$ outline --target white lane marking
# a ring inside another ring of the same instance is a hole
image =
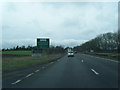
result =
[[[55,63],[53,62],[49,63],[51,64]]]
[[[44,69],[46,67],[41,67]]]
[[[37,70],[34,72],[39,72],[41,70]]]
[[[18,80],[13,83],[10,84],[16,84],[20,82],[22,80]]]
[[[117,63],[119,62],[111,59],[99,57],[95,56],[96,58],[101,59],[108,60],[113,62],[117,62]],[[93,55],[93,57],[94,57],[94,56]]]
[[[26,77],[26,78],[29,77],[35,73],[30,73],[32,74],[28,74]]]
[[[98,75],[100,74],[93,69],[90,69],[97,75]]]
[[[86,54],[82,54],[85,55],[87,55],[91,57],[96,57],[94,58],[102,59],[114,62],[118,63],[120,61],[111,60],[113,59],[103,58],[98,56],[94,56]]]
[[[83,60],[80,61],[83,62]]]
[[[49,65],[54,63],[55,62],[50,62]]]

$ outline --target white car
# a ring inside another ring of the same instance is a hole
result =
[[[74,52],[70,51],[72,52],[68,52],[68,57],[74,57]]]

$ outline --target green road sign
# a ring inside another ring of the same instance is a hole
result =
[[[42,49],[44,49],[49,48],[49,38],[37,38],[37,48]]]

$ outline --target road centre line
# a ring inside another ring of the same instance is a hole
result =
[[[40,70],[39,69],[34,72],[39,72]]]
[[[18,79],[20,80],[18,80],[13,83],[10,84],[16,84],[22,81],[22,79]],[[30,73],[32,74],[29,74],[24,78],[23,79],[27,78],[28,77],[29,77],[35,73]]]
[[[16,84],[20,82],[22,80],[18,80],[13,83],[10,84]]]
[[[93,69],[90,69],[97,75],[98,75],[100,74]]]
[[[50,62],[49,65],[54,63],[55,62]]]
[[[43,66],[42,68],[45,69],[43,68],[47,68]]]
[[[30,73],[32,74],[28,74],[26,77],[26,78],[29,77],[35,73]]]
[[[55,63],[53,62],[49,63],[51,64]]]

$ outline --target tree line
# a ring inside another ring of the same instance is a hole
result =
[[[113,33],[109,32],[107,33],[98,35],[98,36],[93,39],[90,40],[84,43],[79,46],[74,47],[74,50],[80,52],[119,52],[120,50],[120,34],[119,32],[115,32]],[[70,47],[63,48],[65,47],[59,46],[50,46],[50,48],[48,49],[44,49],[43,52],[45,52],[49,54],[60,53],[64,53],[68,51],[66,50]],[[5,51],[14,50],[12,51],[17,50],[33,50],[31,51],[35,52],[33,51],[37,49],[37,46],[30,46],[30,45],[26,47],[24,46],[18,46],[8,49],[2,49],[2,51]]]
[[[120,38],[120,33],[116,32],[113,33],[109,32],[107,33],[98,35],[97,37],[86,42],[79,46],[74,47],[74,50],[81,52],[116,52],[120,51],[119,44],[120,46],[120,40],[119,42]]]
[[[46,49],[40,49],[36,47],[38,46],[26,46],[28,47],[22,46],[17,46],[9,49],[8,48],[6,49],[2,49],[2,51],[14,51],[19,50],[17,51],[24,50],[31,50],[33,53],[37,53],[42,51],[42,53],[50,54],[61,53],[65,53],[66,52],[66,48],[65,48],[61,46],[50,46],[50,48]]]
[[[26,48],[23,44],[23,46],[19,46],[17,45],[16,47],[10,48],[5,48],[7,49],[3,48],[2,51],[9,51],[22,50],[31,50],[36,47],[34,46],[30,46],[29,44]]]

